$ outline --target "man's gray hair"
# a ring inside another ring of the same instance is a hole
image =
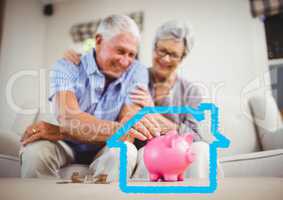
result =
[[[194,39],[193,34],[192,27],[187,24],[186,23],[181,21],[173,20],[174,21],[169,21],[160,26],[157,30],[154,41],[154,49],[156,46],[158,41],[161,40],[165,40],[172,39],[178,41],[183,41],[185,48],[185,50],[183,56],[184,57],[186,56],[188,52],[190,52],[194,44]]]
[[[134,21],[134,20],[129,17],[125,15],[112,15],[103,19],[100,23],[97,29],[96,34],[100,34],[104,37],[109,39],[118,34],[125,32],[131,33],[137,40],[139,43],[141,38],[139,29],[137,25]]]

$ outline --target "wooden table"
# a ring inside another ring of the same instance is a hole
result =
[[[127,194],[120,191],[117,183],[107,184],[56,184],[56,181],[52,180],[30,179],[26,179],[4,178],[0,179],[0,200],[30,200],[34,199],[39,200],[44,200],[48,199],[53,200],[71,200],[75,199],[84,200],[107,200],[113,199],[117,200],[124,199],[166,199],[170,200],[183,199],[189,200],[194,199],[200,200],[209,199],[239,200],[243,199],[252,200],[283,200],[283,178],[275,178],[267,177],[263,178],[257,177],[252,178],[226,178],[218,181],[218,187],[216,192],[212,194]],[[191,180],[191,184],[200,182],[197,180]],[[136,181],[134,184],[138,184]]]

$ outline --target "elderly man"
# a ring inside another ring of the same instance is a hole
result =
[[[138,86],[148,86],[148,74],[145,67],[135,60],[140,39],[139,29],[133,20],[126,16],[118,15],[113,15],[102,20],[99,26],[95,37],[96,47],[93,52],[89,53],[81,58],[79,66],[74,65],[66,60],[62,59],[57,62],[51,74],[51,94],[50,98],[55,108],[59,125],[57,126],[42,122],[28,127],[22,139],[22,143],[24,147],[21,154],[21,173],[22,177],[59,177],[58,169],[72,163],[76,163],[89,164],[95,176],[104,173],[108,174],[109,180],[113,180],[117,178],[118,167],[119,163],[119,155],[116,149],[110,149],[105,146],[105,141],[115,133],[120,126],[141,108],[133,103],[129,97],[129,93]],[[149,114],[133,127],[124,138],[128,147],[128,175],[130,176],[136,164],[137,152],[135,146],[131,143],[134,138],[145,140],[154,136],[154,134],[160,132],[160,127]]]

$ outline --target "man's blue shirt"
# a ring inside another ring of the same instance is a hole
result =
[[[52,101],[55,94],[60,91],[70,91],[74,92],[82,112],[86,112],[100,119],[116,121],[121,109],[124,104],[131,104],[131,100],[128,94],[138,85],[148,86],[148,75],[147,68],[138,61],[134,61],[127,71],[123,73],[121,77],[110,83],[105,91],[103,92],[106,82],[104,74],[101,73],[97,65],[95,58],[95,50],[81,57],[81,62],[79,66],[73,64],[63,59],[58,61],[51,72],[50,81],[50,95],[49,100]],[[96,145],[86,144],[80,144],[76,142],[71,142],[73,143],[72,147],[79,151],[86,151],[94,149]]]

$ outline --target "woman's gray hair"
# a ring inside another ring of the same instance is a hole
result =
[[[112,15],[103,19],[100,23],[97,29],[96,34],[100,34],[104,37],[109,39],[118,34],[125,32],[131,33],[137,40],[139,43],[141,38],[139,29],[137,25],[134,21],[134,20],[129,17],[125,15]]]
[[[192,27],[187,24],[186,23],[181,21],[173,20],[174,21],[169,21],[160,26],[157,30],[154,41],[154,49],[156,46],[158,41],[161,40],[165,40],[172,39],[178,41],[183,41],[184,43],[185,48],[183,56],[183,58],[188,54],[186,53],[190,52],[194,44],[194,39],[193,34]]]

